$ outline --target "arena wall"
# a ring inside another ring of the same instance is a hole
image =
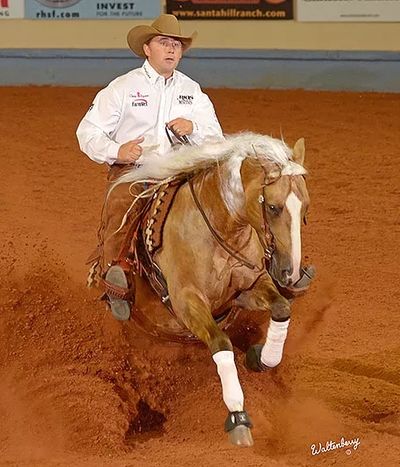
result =
[[[198,31],[199,35],[194,46],[182,62],[181,69],[202,82],[204,86],[214,87],[331,89],[373,91],[400,91],[400,23],[303,23],[295,21],[187,21],[182,23],[185,32]],[[106,20],[55,21],[10,19],[0,21],[0,85],[49,84],[80,85],[102,85],[121,73],[139,65],[140,61],[131,54],[126,45],[126,33],[132,26],[152,21]]]

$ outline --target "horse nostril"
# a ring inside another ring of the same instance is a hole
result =
[[[286,269],[282,270],[282,284],[286,286],[290,285],[292,281],[290,275],[291,277],[291,270],[289,269]]]

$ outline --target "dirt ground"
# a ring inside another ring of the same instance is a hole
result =
[[[204,347],[159,342],[143,335],[132,323],[117,323],[85,285],[87,271],[84,261],[95,245],[97,225],[103,197],[106,170],[80,153],[73,133],[97,89],[30,87],[26,88],[0,88],[1,155],[0,178],[0,466],[76,466],[220,466],[398,466],[400,457],[400,386],[399,299],[400,178],[398,140],[400,125],[400,95],[389,94],[251,90],[209,90],[226,134],[246,129],[278,137],[282,135],[289,144],[304,135],[307,147],[308,184],[312,202],[308,223],[303,231],[305,260],[316,264],[319,274],[309,293],[295,303],[283,364],[267,374],[250,374],[243,365],[242,343],[261,332],[253,325],[242,326],[235,353],[248,411],[254,421],[254,447],[245,449],[230,446],[222,426],[227,414],[214,364]],[[360,439],[357,450],[341,448],[313,456],[311,446],[339,441]]]

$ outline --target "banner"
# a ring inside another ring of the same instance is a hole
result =
[[[201,19],[208,20],[226,20],[230,19],[257,20],[288,20],[293,19],[293,0],[195,0],[167,0],[167,13],[174,14],[178,19],[187,20],[197,20]]]
[[[343,21],[358,22],[362,21],[367,22],[396,22],[400,21],[400,0],[297,0],[297,21],[318,21],[322,22],[327,21],[338,22]]]
[[[5,19],[24,18],[24,0],[0,0],[0,19]]]
[[[160,0],[143,0],[127,1],[111,0],[107,1],[87,0],[25,0],[25,17],[32,19],[54,20],[101,19],[153,19],[161,14],[161,4]]]

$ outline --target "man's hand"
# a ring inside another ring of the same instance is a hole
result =
[[[142,148],[139,144],[144,141],[144,137],[140,137],[135,139],[121,145],[118,152],[116,163],[119,164],[133,164],[142,154]]]
[[[192,121],[182,118],[177,118],[167,123],[168,128],[174,132],[179,137],[192,134],[193,130],[193,125]]]

